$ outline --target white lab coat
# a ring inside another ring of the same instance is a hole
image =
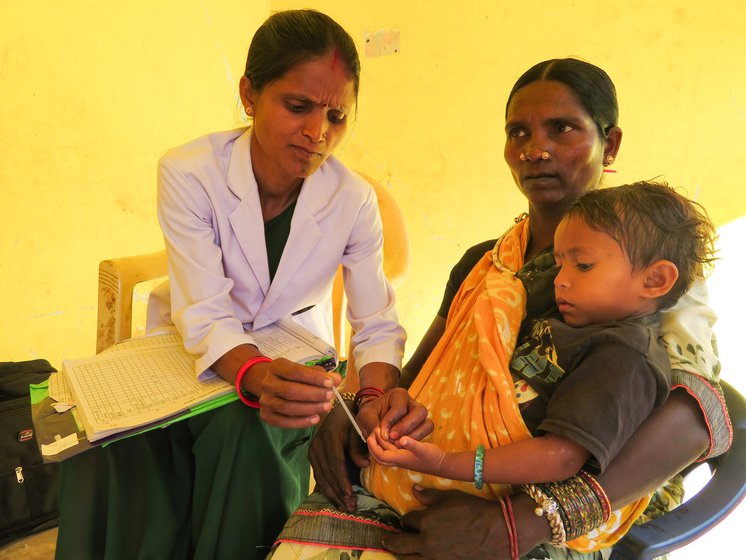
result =
[[[295,207],[289,237],[272,283],[270,282],[261,209],[250,157],[251,129],[240,129],[207,135],[166,153],[160,160],[158,170],[158,216],[167,248],[170,285],[170,308],[168,287],[154,290],[148,310],[148,329],[173,321],[189,351],[198,355],[196,370],[201,379],[213,373],[207,368],[233,347],[254,341],[246,329],[259,328],[307,307],[314,306],[293,318],[326,341],[332,342],[331,289],[339,263],[344,267],[344,283],[349,303],[348,318],[354,331],[354,356],[357,368],[378,360],[401,368],[405,335],[396,314],[394,293],[382,270],[382,230],[375,193],[370,185],[331,157],[304,182]]]

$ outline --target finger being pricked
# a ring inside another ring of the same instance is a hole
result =
[[[382,438],[379,428],[376,428],[373,434],[368,437],[368,448],[372,457],[380,464],[386,466],[398,466],[392,460],[391,452],[397,449],[394,444]]]
[[[433,423],[428,417],[427,409],[409,395],[407,391],[401,388],[396,388],[387,392],[385,396],[387,408],[380,421],[380,426],[384,439],[395,440],[405,435],[411,436],[415,439],[422,439],[431,433],[433,429]]]
[[[395,442],[390,441],[384,438],[382,432],[380,428],[376,428],[373,433],[368,439],[368,448],[372,451],[374,446],[378,450],[387,451],[391,451],[399,449],[399,441]]]

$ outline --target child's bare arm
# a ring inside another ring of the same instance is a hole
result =
[[[518,441],[502,447],[486,449],[483,464],[483,482],[512,484],[535,483],[564,480],[576,474],[589,458],[589,452],[580,445],[565,438],[549,434],[544,436]],[[368,440],[370,452],[376,460],[389,466],[397,466],[455,480],[470,481],[474,479],[475,451],[446,453],[436,445],[404,437],[394,444],[373,435]]]
[[[590,454],[584,447],[566,438],[550,434],[523,440],[500,447],[485,450],[483,477],[485,482],[493,482],[511,484],[538,483],[563,480],[576,474],[588,460]],[[473,479],[473,458],[472,460],[472,475]]]

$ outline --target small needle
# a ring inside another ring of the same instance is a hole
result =
[[[337,400],[347,415],[356,431],[364,443],[366,443],[366,439],[364,437],[360,428],[354,418],[351,412],[347,406],[345,402],[335,386],[332,386],[332,389]]]

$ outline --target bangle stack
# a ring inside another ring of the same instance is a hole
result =
[[[536,511],[537,515],[546,515],[552,529],[552,544],[558,545],[567,540],[572,540],[593,530],[607,521],[611,513],[611,504],[605,492],[596,479],[585,471],[581,470],[577,475],[563,481],[521,486],[522,490],[531,496],[539,506]]]
[[[384,395],[384,391],[375,387],[370,386],[366,386],[361,388],[355,395],[353,406],[355,414],[360,410],[361,406],[368,400],[378,398]]]
[[[499,500],[505,521],[507,533],[508,532],[511,560],[519,560],[517,528],[513,512],[512,503],[509,495],[499,499]]]
[[[601,507],[602,511],[602,519],[601,524],[607,522],[609,519],[612,511],[610,501],[606,493],[595,478],[584,470],[580,470],[578,475],[594,495]]]
[[[354,402],[354,401],[356,394],[351,392],[345,392],[340,394],[341,398],[345,401]],[[335,396],[332,400],[332,409],[336,408],[339,405],[339,401]]]
[[[236,376],[235,381],[236,390],[239,398],[243,403],[252,408],[260,408],[259,400],[256,396],[250,393],[243,391],[241,385],[243,377],[250,368],[258,363],[272,362],[272,360],[265,356],[256,356],[247,360],[239,369]]]
[[[557,502],[546,495],[538,485],[521,485],[520,489],[526,493],[536,502],[538,506],[534,511],[537,516],[545,516],[550,526],[552,535],[551,544],[555,546],[562,546],[566,540],[566,533],[563,520],[559,513],[559,506]]]

